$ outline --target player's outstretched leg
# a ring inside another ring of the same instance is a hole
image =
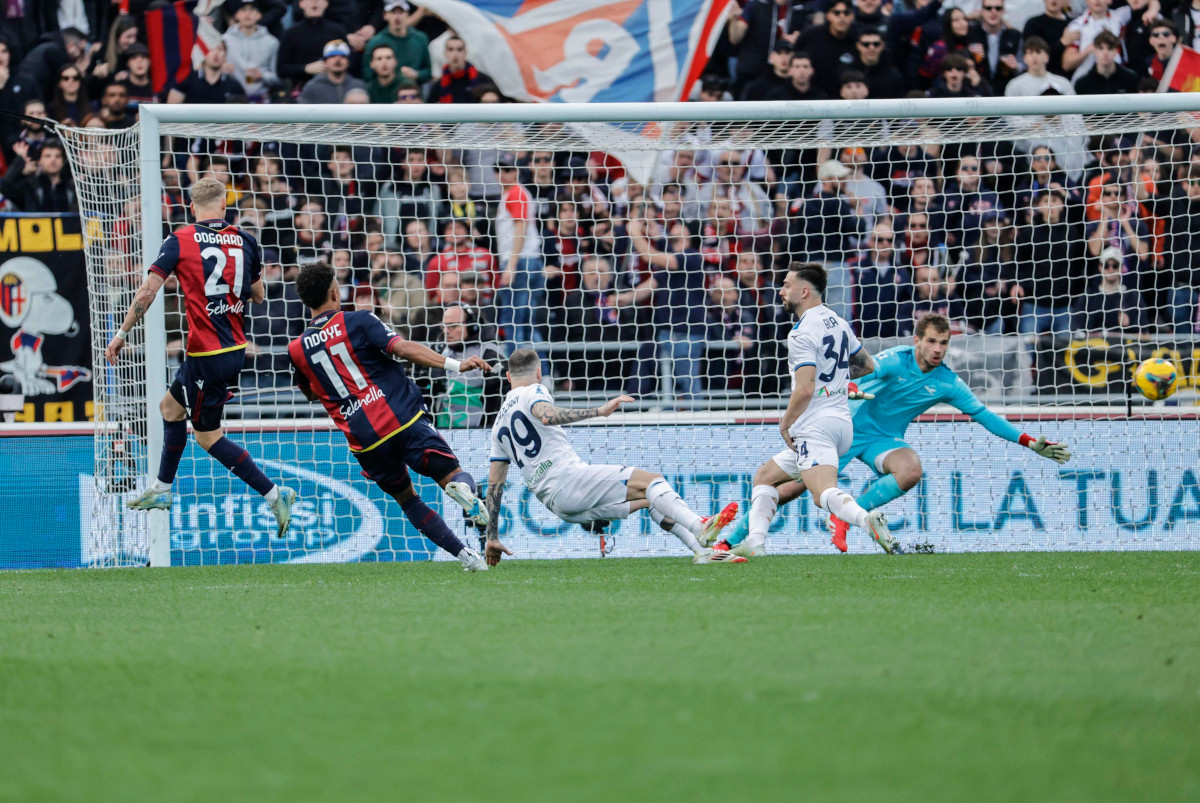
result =
[[[666,517],[674,521],[669,530],[696,556],[702,556],[712,552],[702,544],[706,539],[710,544],[717,539],[719,533],[736,515],[736,504],[728,507],[715,516],[703,518],[690,509],[680,496],[661,474],[635,469],[627,483],[627,501],[646,499],[651,509],[651,516],[661,526]]]
[[[416,493],[410,481],[404,488],[384,489],[399,502],[405,515],[417,530],[437,546],[457,558],[465,571],[471,572],[488,570],[488,566],[481,555],[464,544],[451,531],[443,518],[427,505]]]
[[[169,509],[173,506],[173,496],[171,489],[187,440],[187,425],[185,420],[170,420],[164,417],[163,422],[163,445],[158,473],[146,491],[139,497],[127,503],[128,508],[136,510]]]
[[[490,521],[486,506],[478,496],[478,487],[474,477],[460,468],[456,472],[445,480],[443,487],[447,495],[463,508],[465,516],[476,526],[484,529]]]
[[[822,490],[818,504],[837,518],[865,529],[876,543],[888,554],[894,554],[897,546],[887,527],[886,516],[879,510],[869,512],[864,509],[844,490],[833,486]]]
[[[291,510],[296,498],[295,491],[287,487],[275,485],[257,466],[247,451],[237,443],[224,436],[219,428],[211,431],[196,431],[197,443],[236,476],[264,497],[277,522],[277,537],[283,538],[290,526]]]

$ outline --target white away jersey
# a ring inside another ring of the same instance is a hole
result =
[[[849,380],[849,358],[863,347],[848,324],[824,304],[805,311],[788,336],[788,362],[794,390],[795,386],[795,372],[800,366],[813,365],[816,371],[814,395],[807,407],[788,432],[796,433],[807,423],[822,417],[833,417],[851,422],[847,396]]]
[[[572,447],[562,427],[544,425],[533,415],[531,408],[537,402],[553,403],[553,397],[541,383],[512,389],[505,397],[492,430],[490,460],[510,462],[518,467],[527,486],[544,505],[558,488],[558,477],[562,476],[561,469],[583,463]]]

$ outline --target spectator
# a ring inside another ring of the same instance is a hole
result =
[[[15,156],[19,156],[27,161],[36,161],[40,154],[40,149],[48,137],[45,125],[38,121],[46,118],[46,109],[42,100],[30,99],[25,102],[23,112],[27,119],[21,120],[18,132],[5,139],[3,155],[6,163],[11,167]]]
[[[1176,33],[1180,43],[1193,49],[1200,49],[1200,4],[1195,0],[1189,2],[1180,2],[1171,13],[1171,19],[1176,29]]]
[[[397,333],[406,339],[421,342],[429,341],[427,297],[420,277],[400,271],[390,278],[382,306],[381,315]]]
[[[928,88],[932,86],[938,77],[942,75],[942,63],[948,55],[958,53],[967,55],[973,64],[974,56],[969,51],[970,22],[965,12],[960,8],[947,8],[942,14],[940,27],[932,26],[922,29],[921,41],[912,54],[911,61],[910,74],[921,87]]]
[[[707,338],[710,344],[725,344],[725,350],[713,350],[708,359],[708,389],[737,390],[742,389],[746,383],[747,368],[757,349],[758,326],[756,318],[757,309],[742,307],[741,296],[736,280],[728,276],[720,275],[713,280],[709,295]]]
[[[28,146],[21,142],[15,147],[16,157],[0,182],[0,193],[14,203],[22,212],[43,213],[65,213],[78,211],[78,201],[73,182],[67,170],[65,149],[58,140],[47,140],[41,147],[36,161],[26,161],[22,154],[28,152]]]
[[[871,167],[870,158],[866,150],[860,147],[845,148],[841,156],[841,161],[849,168],[850,172],[843,181],[843,191],[848,198],[852,199],[857,214],[862,220],[862,230],[871,231],[877,221],[891,214],[891,209],[886,191],[882,184],[870,177],[867,171]],[[852,70],[843,74],[843,79],[856,76]]]
[[[500,371],[489,373],[476,371],[465,373],[437,370],[435,374],[435,400],[434,404],[435,424],[441,428],[490,427],[504,395]],[[500,345],[483,338],[476,309],[460,304],[446,307],[441,323],[445,347],[441,353],[448,358],[460,361],[476,355],[495,367],[502,363],[505,355]]]
[[[121,14],[110,25],[106,43],[101,57],[98,51],[93,54],[89,50],[89,57],[95,56],[95,61],[85,71],[86,77],[86,85],[90,95],[102,94],[104,89],[123,67],[127,57],[128,50],[137,43],[138,33],[138,23],[132,15]],[[100,47],[98,42],[92,50]]]
[[[873,31],[881,36],[887,35],[891,19],[892,8],[886,8],[882,0],[854,0],[856,26],[859,32],[866,31]]]
[[[154,92],[150,73],[151,65],[149,50],[145,44],[135,43],[126,52],[126,69],[116,74],[116,80],[125,87],[129,103],[130,111],[136,113],[138,106],[142,103],[156,103],[162,100],[161,94]]]
[[[1065,189],[1056,188],[1039,194],[1034,199],[1031,220],[1019,228],[1017,246],[1017,273],[1023,304],[1020,331],[1025,334],[1059,333],[1068,331],[1071,325],[1071,303],[1083,289],[1086,268],[1079,242],[1079,224],[1068,220]]]
[[[738,249],[738,217],[734,209],[734,204],[726,195],[716,195],[709,201],[707,215],[700,228],[700,252],[704,258],[705,268],[711,271],[725,271],[733,268]]]
[[[1177,45],[1179,40],[1178,32],[1175,24],[1167,20],[1160,19],[1154,22],[1149,29],[1149,39],[1152,50],[1152,54],[1142,72],[1143,77],[1147,75],[1156,81],[1161,81],[1165,73],[1166,68]]]
[[[1138,215],[1136,202],[1131,199],[1124,198],[1120,186],[1105,180],[1101,185],[1098,202],[1095,206],[1097,219],[1087,224],[1087,247],[1089,256],[1094,259],[1099,257],[1105,247],[1115,247],[1123,256],[1125,270],[1140,272],[1141,263],[1151,256],[1151,240],[1149,231]]]
[[[367,89],[371,103],[382,104],[389,104],[397,102],[397,97],[402,80],[398,72],[398,64],[394,52],[389,45],[377,45],[372,52],[370,64],[371,72],[371,77],[366,83]],[[410,84],[411,89],[419,89],[410,82],[404,82]]]
[[[1063,69],[1071,73],[1072,82],[1077,84],[1078,80],[1094,66],[1095,39],[1102,32],[1106,31],[1118,38],[1123,29],[1132,19],[1132,11],[1128,5],[1114,10],[1110,10],[1112,0],[1087,0],[1087,11],[1069,23],[1062,39],[1065,46],[1063,57]],[[1150,8],[1153,12],[1151,20],[1158,14],[1159,6],[1157,0],[1152,0]],[[1122,59],[1118,53],[1118,63]]]
[[[294,218],[295,228],[286,239],[290,241],[282,254],[284,265],[302,266],[311,262],[328,261],[332,248],[332,239],[326,228],[326,218],[323,205],[319,200],[311,199],[301,205]]]
[[[472,230],[468,221],[458,218],[453,218],[446,221],[443,226],[442,250],[430,260],[424,271],[424,287],[429,292],[434,303],[443,303],[437,294],[441,279],[441,274],[447,272],[471,272],[482,278],[484,285],[490,287],[493,283],[494,262],[489,252],[475,243]]]
[[[628,328],[636,323],[634,305],[639,297],[634,290],[616,291],[611,257],[594,253],[584,258],[580,266],[580,283],[578,288],[568,291],[564,305],[565,339],[571,342],[616,342],[629,339]],[[608,372],[602,372],[606,378],[612,378]],[[642,294],[648,298],[649,292]],[[568,377],[575,379],[569,372]]]
[[[1117,36],[1104,29],[1094,39],[1092,58],[1094,63],[1091,69],[1075,79],[1074,84],[1077,93],[1083,95],[1136,93],[1139,81],[1138,75],[1119,63],[1121,43]]]
[[[356,89],[366,91],[366,83],[348,74],[351,49],[345,41],[339,39],[328,42],[323,51],[326,68],[323,74],[317,75],[308,81],[298,98],[299,103],[330,104],[337,104],[345,102],[347,93]]]
[[[888,338],[900,335],[900,317],[902,305],[911,300],[911,277],[905,269],[899,267],[894,246],[895,238],[891,225],[885,222],[878,222],[867,237],[867,248],[855,266],[855,282],[858,294],[855,320],[860,338]]]
[[[965,305],[958,295],[953,281],[945,277],[940,268],[933,266],[924,266],[913,269],[913,281],[912,300],[903,306],[910,313],[902,317],[901,326],[902,332],[907,335],[912,334],[917,320],[929,313],[940,314],[950,319],[954,325],[953,328],[961,332],[967,330]]]
[[[1074,301],[1072,324],[1075,331],[1088,332],[1132,330],[1138,332],[1145,324],[1145,316],[1140,306],[1138,292],[1125,284],[1122,272],[1122,255],[1118,248],[1109,247],[1102,251],[1097,261],[1099,275],[1093,277],[1088,281],[1087,290]]]
[[[998,195],[981,181],[981,160],[973,154],[965,154],[959,160],[955,177],[948,181],[934,213],[932,226],[935,231],[943,232],[946,245],[951,249],[972,246],[978,236],[980,220],[985,212],[1003,211]]]
[[[436,254],[435,242],[431,232],[424,220],[410,220],[405,225],[401,248],[403,259],[404,270],[411,273],[420,274],[427,270],[429,264]]]
[[[798,36],[807,23],[810,10],[806,0],[747,0],[740,14],[732,14],[727,27],[729,39],[736,52],[736,66],[732,90],[735,97],[740,96],[744,87],[767,71],[769,56],[778,41],[787,41],[794,46]]]
[[[906,217],[902,251],[900,255],[899,264],[910,271],[918,267],[932,264],[935,260],[933,254],[933,246],[929,225],[930,215],[923,212],[913,212]]]
[[[1048,68],[1051,73],[1065,77],[1070,74],[1063,66],[1064,36],[1069,20],[1065,10],[1070,7],[1070,0],[1044,0],[1044,14],[1029,17],[1024,24],[1023,35],[1026,42],[1036,37],[1045,43],[1048,60]]]
[[[44,98],[55,96],[60,85],[58,81],[64,68],[68,66],[74,67],[82,79],[83,71],[88,62],[89,50],[86,36],[76,28],[64,28],[58,33],[49,33],[42,37],[41,41],[24,55],[17,72],[24,75],[34,88],[30,94]],[[35,3],[34,5],[48,9],[54,9],[53,3]],[[63,122],[63,117],[56,115],[55,119]]]
[[[544,313],[545,283],[541,234],[537,225],[532,195],[518,181],[519,174],[515,159],[509,152],[497,157],[497,174],[501,190],[501,196],[495,220],[496,240],[500,274],[497,297],[500,323],[507,339],[524,346],[544,339],[539,329]]]
[[[917,176],[911,180],[909,191],[907,210],[907,214],[922,213],[929,213],[940,204],[939,195],[935,179],[925,176]]]
[[[650,267],[651,277],[637,289],[652,288],[658,359],[671,361],[676,390],[683,400],[699,399],[701,392],[701,362],[703,355],[705,335],[705,275],[702,255],[693,247],[691,231],[679,221],[670,225],[662,249],[653,245],[647,235],[646,221],[637,218],[629,220],[628,229],[634,250]],[[671,393],[670,389],[662,388],[663,393]]]
[[[68,64],[59,69],[50,108],[50,116],[61,124],[68,126],[80,126],[91,112],[90,102],[87,91],[83,84],[83,71],[73,64]]]
[[[411,220],[421,221],[430,232],[436,229],[442,200],[440,191],[433,181],[429,166],[427,152],[422,148],[409,148],[404,153],[403,161],[398,167],[396,180],[385,184],[379,192],[378,216],[383,219],[383,232],[388,238],[390,247],[394,247],[399,234]]]
[[[210,49],[204,58],[201,69],[192,71],[182,83],[168,91],[167,103],[207,103],[222,104],[228,102],[232,97],[242,95],[242,86],[225,71],[225,60],[226,52],[224,42],[219,42]],[[324,2],[324,0],[303,0],[307,2]]]
[[[940,67],[941,77],[930,91],[930,97],[943,97],[966,98],[990,95],[990,89],[979,74],[974,62],[966,56],[959,53],[951,53],[942,60]]]
[[[373,74],[369,65],[374,47],[385,44],[391,47],[397,60],[401,77],[421,85],[429,81],[432,75],[428,36],[423,32],[409,26],[411,6],[407,0],[386,0],[384,7],[384,17],[387,27],[373,36],[367,44],[364,53],[364,60],[368,66],[364,69],[364,77],[369,80]]]
[[[421,98],[420,87],[414,82],[401,78],[398,82],[397,86],[396,103],[405,104],[422,104],[423,100]]]
[[[843,182],[852,172],[840,162],[830,160],[821,164],[818,173],[819,188],[811,197],[794,201],[790,209],[791,235],[788,251],[793,262],[818,262],[824,266],[828,275],[828,283],[824,299],[826,305],[846,321],[851,319],[851,281],[847,262],[855,250],[854,239],[862,232],[862,222],[842,192]]]
[[[446,170],[446,210],[451,218],[465,221],[470,231],[477,231],[491,222],[486,218],[487,211],[484,204],[473,199],[465,167],[450,164]]]
[[[227,50],[227,63],[232,65],[232,75],[241,84],[248,99],[255,102],[264,100],[279,81],[277,66],[280,43],[261,23],[263,15],[260,6],[261,0],[245,0],[234,13],[235,25],[228,28],[222,38]]]
[[[873,27],[866,27],[859,30],[855,42],[857,57],[851,68],[863,74],[870,98],[902,98],[907,90],[901,73],[892,62],[890,54],[885,51],[885,37]]]
[[[287,351],[289,343],[303,333],[307,318],[307,310],[297,294],[295,283],[285,279],[278,252],[273,249],[263,249],[262,277],[264,288],[264,301],[251,306],[248,323],[246,354],[251,372],[248,378],[252,377],[258,387],[287,387],[291,385],[291,362]]]
[[[986,80],[995,94],[1004,94],[1009,81],[1018,75],[1022,68],[1019,58],[1022,36],[1019,31],[1009,26],[1005,20],[1005,0],[983,0],[981,18],[970,26],[968,37],[968,49],[974,56],[982,77]]]
[[[543,228],[544,259],[544,273],[546,281],[548,307],[552,310],[562,307],[562,294],[578,285],[579,262],[583,255],[583,230],[580,223],[578,205],[572,201],[564,200],[556,205],[555,214]]]
[[[124,85],[115,81],[105,87],[97,117],[103,121],[105,127],[109,129],[123,129],[135,125],[137,121],[136,113],[128,113],[128,95]]]
[[[0,39],[0,108],[4,109],[15,110],[23,106],[29,93],[29,88],[15,75],[15,66],[12,62],[12,53],[8,43]],[[0,115],[0,143],[7,143],[9,139],[16,136],[20,130],[20,121],[6,115]],[[4,157],[8,158],[12,155],[6,152]]]
[[[802,32],[797,42],[797,49],[808,53],[814,72],[814,82],[827,95],[835,95],[839,88],[839,76],[841,71],[852,63],[856,54],[855,41],[857,31],[854,24],[855,10],[850,0],[832,0],[825,10],[825,25],[813,25]]]
[[[480,71],[467,60],[467,47],[464,39],[457,36],[452,36],[446,39],[444,49],[445,61],[440,78],[430,85],[428,103],[469,103],[474,102],[473,90],[480,86],[492,83],[492,79]]]
[[[794,45],[788,39],[780,39],[775,42],[768,57],[769,68],[747,82],[742,90],[740,99],[744,101],[755,101],[767,99],[777,92],[783,91],[790,81],[789,69],[791,56],[794,51]]]
[[[259,24],[266,28],[278,41],[282,37],[283,29],[282,20],[288,12],[289,0],[256,0],[255,4],[261,13]],[[225,0],[223,5],[232,20],[236,23],[236,13],[240,5],[241,0]]]
[[[700,188],[697,194],[697,201],[702,207],[712,199],[719,196],[727,197],[733,202],[738,223],[737,232],[741,236],[765,234],[769,228],[771,213],[770,199],[760,185],[747,179],[742,154],[737,151],[720,151],[717,155],[711,182]]]
[[[539,221],[543,223],[548,222],[553,215],[560,191],[560,187],[555,154],[550,151],[533,151],[529,156],[525,171],[528,178],[525,184],[533,199]]]
[[[962,265],[955,278],[964,302],[965,319],[971,329],[992,334],[1015,331],[1023,290],[1014,281],[1016,270],[1012,245],[1007,235],[1006,222],[998,210],[989,210],[980,215],[979,234],[974,245],[964,250]]]
[[[1127,0],[1127,4],[1131,11],[1131,19],[1120,34],[1121,46],[1124,58],[1123,64],[1140,77],[1145,74],[1145,68],[1154,53],[1149,40],[1150,26],[1160,18],[1157,9],[1153,15],[1147,15],[1149,0]]]
[[[1035,36],[1030,36],[1024,41],[1023,54],[1027,71],[1008,82],[1004,94],[1009,97],[1020,96],[1039,96],[1045,94],[1051,94],[1050,90],[1061,95],[1073,95],[1075,91],[1070,81],[1059,75],[1048,72],[1047,68],[1050,61],[1050,50],[1045,40]]]
[[[1197,292],[1200,287],[1200,165],[1192,164],[1187,169],[1186,177],[1169,197],[1166,205],[1169,209],[1166,224],[1166,257],[1164,266],[1157,271],[1152,287],[1155,292],[1150,302],[1164,324],[1179,327],[1196,323]]]
[[[806,52],[797,51],[792,54],[789,66],[789,73],[790,81],[787,85],[776,88],[768,98],[770,100],[816,100],[825,99],[829,96],[819,88],[813,85],[814,66],[809,56]]]
[[[345,39],[347,32],[344,26],[325,17],[329,5],[328,0],[299,0],[298,4],[303,16],[285,30],[280,41],[277,60],[277,68],[279,76],[290,81],[298,88],[314,76],[323,75],[328,67],[323,53],[328,42]],[[363,57],[369,59],[369,53]]]

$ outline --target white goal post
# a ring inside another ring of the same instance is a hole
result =
[[[1197,316],[1200,234],[1187,212],[1200,127],[1200,94],[736,103],[381,105],[142,105],[136,130],[62,129],[85,217],[97,414],[92,553],[100,565],[428,559],[434,551],[366,479],[323,413],[290,391],[279,345],[304,322],[285,286],[296,263],[325,257],[346,273],[348,307],[373,309],[404,334],[453,350],[491,339],[501,354],[521,343],[536,346],[559,402],[580,407],[627,388],[638,391],[633,411],[571,432],[585,461],[631,464],[668,474],[703,515],[730,501],[748,502],[749,476],[780,447],[774,422],[786,403],[787,371],[777,348],[787,329],[772,289],[788,263],[818,261],[830,271],[830,296],[873,351],[908,342],[922,311],[946,312],[955,324],[950,363],[985,402],[1026,431],[1070,441],[1077,459],[1062,468],[1006,443],[947,408],[937,408],[908,431],[926,467],[926,481],[893,505],[902,542],[938,550],[1198,548],[1200,505],[1196,458]],[[101,355],[166,232],[183,224],[188,180],[211,173],[226,181],[232,221],[255,232],[274,261],[267,282],[279,292],[258,310],[243,387],[227,409],[227,427],[269,474],[302,486],[303,506],[290,539],[272,543],[258,499],[192,443],[176,484],[176,510],[145,515],[125,513],[122,502],[155,471],[162,442],[158,405],[184,349],[178,294],[160,293],[115,369]],[[487,473],[487,403],[497,389],[452,376],[421,376],[439,422],[466,468],[482,481]],[[596,538],[554,519],[510,479],[504,539],[526,557],[595,556]],[[782,510],[771,544],[782,552],[827,552],[818,510],[802,501]],[[1166,406],[1127,396],[1130,368],[1150,355],[1176,361],[1182,389]],[[507,285],[505,210],[527,199],[542,251],[520,255],[520,276],[536,276],[537,286]],[[676,554],[677,544],[640,515],[613,526],[619,556]],[[456,345],[441,323],[453,299],[466,300],[476,340]],[[695,253],[696,282],[657,273],[653,254]],[[515,202],[493,170],[500,155],[518,161],[521,189]],[[861,462],[847,469],[847,486],[857,493],[873,474]],[[453,505],[441,508],[460,534],[466,532]],[[441,498],[424,479],[417,485],[431,502]]]

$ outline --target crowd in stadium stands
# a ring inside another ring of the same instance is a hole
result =
[[[772,392],[787,323],[774,286],[789,261],[820,261],[830,273],[829,304],[869,337],[905,336],[924,311],[947,313],[964,332],[1043,334],[1082,330],[1195,331],[1200,277],[1200,149],[1187,129],[1039,145],[1036,140],[810,151],[708,150],[699,131],[694,149],[664,153],[650,181],[639,185],[609,154],[538,151],[475,153],[429,149],[194,140],[163,159],[164,213],[171,226],[185,222],[188,185],[209,173],[229,187],[230,220],[261,238],[268,259],[266,315],[252,315],[251,351],[264,371],[284,368],[282,346],[302,328],[305,313],[285,278],[307,260],[326,259],[338,268],[347,307],[373,310],[412,337],[451,344],[568,343],[601,355],[587,376],[572,376],[570,354],[551,352],[547,360],[565,387],[653,392],[661,358],[670,357],[679,397],[717,391]],[[0,32],[0,107],[28,118],[0,117],[0,208],[43,213],[79,208],[63,149],[38,119],[117,130],[136,124],[139,103],[508,103],[443,20],[405,0],[228,0],[216,10],[223,39],[188,78],[161,96],[152,91],[144,15],[163,1],[7,0]],[[723,33],[694,99],[709,101],[1061,95],[1155,91],[1176,46],[1200,47],[1200,0],[1088,0],[1072,14],[1067,0],[1044,0],[1044,12],[1011,27],[1004,0],[884,2],[880,0],[746,0]]]

